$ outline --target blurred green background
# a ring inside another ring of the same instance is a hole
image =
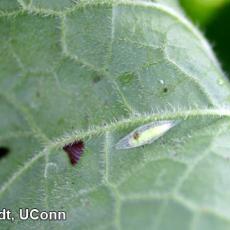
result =
[[[228,77],[230,78],[230,0],[180,0],[181,5],[183,6],[188,17],[190,17],[195,24],[203,31],[205,36],[207,37],[215,52],[220,62],[223,69]]]

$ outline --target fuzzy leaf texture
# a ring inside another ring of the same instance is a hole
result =
[[[36,208],[40,210],[63,210],[67,212],[67,222],[21,221],[16,217],[14,222],[0,221],[0,229],[90,229],[94,230],[113,229],[157,229],[164,230],[173,229],[222,230],[230,228],[230,109],[230,87],[208,43],[203,36],[185,17],[177,1],[114,1],[28,0],[0,0],[0,147],[8,148],[8,156],[0,158],[0,208],[8,208],[17,217],[18,208]],[[180,124],[173,128],[152,144],[126,150],[117,150],[114,146],[120,139],[139,126],[156,120],[181,120]],[[78,164],[74,168],[61,147],[75,140],[84,140],[85,150]]]

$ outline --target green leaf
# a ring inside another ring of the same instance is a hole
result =
[[[0,220],[1,229],[132,229],[203,229],[230,229],[230,178],[229,144],[230,110],[230,87],[213,54],[209,45],[197,29],[177,10],[169,4],[141,1],[71,1],[25,1],[19,0],[1,5],[0,23],[0,147],[8,148],[10,152],[6,157],[0,158],[0,208],[11,209],[15,218],[14,223]],[[183,120],[153,144],[127,150],[116,150],[114,146],[120,139],[139,126],[157,120]],[[18,219],[18,208],[36,208],[40,210],[63,210],[67,212],[67,221],[23,221]],[[62,149],[64,145],[81,139],[85,142],[85,151],[76,167],[72,167],[66,155]]]

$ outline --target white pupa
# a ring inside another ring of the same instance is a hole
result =
[[[119,142],[115,145],[116,149],[126,149],[133,148],[145,145],[146,144],[150,144],[152,143],[172,128],[177,125],[180,121],[170,120],[165,120],[161,121],[158,121],[149,123],[141,126],[137,128],[123,138],[119,140]]]

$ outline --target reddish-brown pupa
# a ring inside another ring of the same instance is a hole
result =
[[[84,142],[81,140],[77,141],[72,142],[74,143],[70,143],[64,146],[63,149],[67,154],[69,158],[70,162],[72,165],[76,165],[84,151]]]

